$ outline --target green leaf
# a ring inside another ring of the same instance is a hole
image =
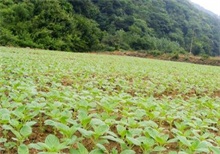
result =
[[[110,128],[106,125],[98,125],[100,126],[93,128],[95,129],[95,133],[101,135],[102,135]]]
[[[155,143],[154,139],[145,137],[143,136],[139,137],[136,139],[138,140],[143,144],[148,147],[153,147]]]
[[[12,132],[16,137],[14,140],[18,141],[16,140],[21,141],[22,141],[23,138],[19,132],[14,129],[11,130]],[[12,137],[12,139],[13,139],[13,138]]]
[[[85,110],[82,109],[77,112],[79,112],[78,115],[79,120],[82,121],[86,119],[88,119],[88,112]]]
[[[27,121],[26,125],[31,127],[32,126],[36,124],[38,122],[32,121],[28,122]]]
[[[9,125],[3,125],[2,128],[6,130],[12,130],[14,128]]]
[[[218,143],[220,144],[220,136],[216,136],[215,138]]]
[[[131,135],[132,136],[141,136],[141,135],[143,131],[144,130],[140,129],[136,128],[137,129],[129,129],[129,131],[128,131]]]
[[[45,122],[44,121],[45,125],[48,125],[56,127],[57,126],[57,122],[56,122],[52,120],[47,120]]]
[[[141,142],[139,140],[132,137],[127,137],[129,136],[126,137],[128,141],[129,141],[133,144],[139,146],[141,145]]]
[[[105,124],[102,120],[94,118],[92,120],[91,118],[90,125],[94,126],[95,125],[105,125]]]
[[[220,148],[212,146],[211,148],[210,146],[211,151],[215,154],[220,154]]]
[[[106,139],[117,142],[117,143],[122,144],[124,143],[124,141],[118,138],[116,138],[112,136],[103,136],[100,138]]]
[[[70,154],[80,154],[79,150],[74,149],[70,149]]]
[[[97,143],[96,146],[104,152],[107,153],[107,150],[104,145],[103,145],[99,143]]]
[[[32,132],[32,128],[29,126],[26,125],[22,127],[20,131],[20,134],[25,137],[29,136]]]
[[[29,150],[27,146],[23,144],[19,146],[18,149],[18,154],[29,154]]]
[[[167,150],[165,147],[160,146],[156,146],[153,150],[153,151],[160,152]]]
[[[165,144],[167,141],[169,137],[168,135],[161,135],[163,134],[159,135],[155,138],[156,142],[157,142],[161,145]]]
[[[14,142],[8,142],[4,143],[4,145],[5,147],[11,149],[9,148],[13,148],[17,146],[18,145]]]
[[[146,115],[146,111],[142,109],[137,109],[135,112],[136,117],[141,118]]]
[[[144,130],[148,133],[149,137],[150,136],[155,139],[156,139],[157,135],[158,137],[159,132],[156,130],[152,128],[148,128]]]
[[[37,154],[59,154],[56,152],[40,152]]]
[[[135,151],[131,150],[125,150],[120,153],[121,154],[135,154]]]
[[[179,152],[177,153],[179,154],[189,154],[187,152],[181,151]]]
[[[4,121],[9,121],[10,119],[10,114],[4,114],[1,116],[0,114],[1,119]]]
[[[169,140],[168,139],[167,143],[173,143],[178,142],[178,138],[173,138]]]
[[[108,136],[109,135],[117,138],[118,137],[115,133],[111,131],[107,131]]]
[[[66,145],[70,145],[75,143],[77,140],[77,136],[73,135],[75,136],[70,137],[72,138],[67,138],[63,139],[66,144]]]
[[[11,126],[12,126],[17,129],[19,129],[21,127],[21,123],[16,119],[11,119],[9,122]]]
[[[201,152],[209,153],[210,151],[209,152],[209,147],[213,146],[212,145],[212,144],[206,141],[203,141],[199,143],[197,147],[196,151]]]
[[[44,146],[42,146],[37,143],[32,143],[27,146],[30,148],[31,148],[39,150],[44,150]]]
[[[55,148],[59,147],[60,143],[58,138],[54,135],[51,134],[47,136],[45,140],[45,144],[49,147],[51,148]]]
[[[25,109],[25,106],[24,105],[19,107],[13,112],[12,113],[19,118],[23,118],[22,119],[25,117],[23,113]]]
[[[3,143],[7,141],[7,139],[2,137],[0,139],[0,143]]]
[[[180,141],[181,143],[189,147],[191,146],[190,140],[189,142],[186,138],[187,137],[181,136],[177,136],[177,137]]]
[[[91,137],[94,133],[93,131],[88,131],[82,128],[78,128],[78,130],[83,136],[87,137]]]
[[[46,144],[41,142],[38,142],[37,145],[38,145],[44,149],[51,151],[55,150],[54,149],[54,147],[50,147]]]
[[[80,154],[88,154],[88,151],[83,144],[79,143],[77,143],[78,149]]]
[[[102,150],[98,149],[95,149],[93,150],[88,154],[104,154]]]
[[[125,136],[127,131],[125,127],[121,125],[117,125],[116,128],[117,128],[117,132],[123,137]]]
[[[175,151],[171,151],[167,154],[179,154]]]

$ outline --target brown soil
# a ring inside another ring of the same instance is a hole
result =
[[[214,93],[214,97],[220,97],[220,89],[219,91],[215,91]]]
[[[64,76],[61,80],[61,84],[64,86],[71,86],[73,84],[73,80],[69,77],[68,76]]]

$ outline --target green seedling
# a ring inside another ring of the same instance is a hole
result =
[[[31,136],[32,130],[31,126],[35,124],[37,122],[28,122],[20,128],[19,126],[20,129],[17,129],[9,125],[3,125],[2,128],[7,131],[11,131],[15,136],[16,137],[12,139],[14,140],[21,144],[22,143],[26,140],[24,139],[27,139],[30,134]]]
[[[220,100],[219,96],[220,86],[220,68],[211,66],[177,63],[128,57],[110,56],[79,53],[56,52],[27,49],[0,47],[0,146],[3,153],[26,153],[34,151],[43,154],[68,152],[66,153],[113,154],[123,154],[139,152],[144,154],[153,153],[187,154],[192,153],[220,153],[220,141],[219,137],[220,121]],[[51,134],[46,137],[45,141],[35,143],[52,130],[57,136]],[[94,147],[87,147],[84,140],[89,140]]]
[[[60,143],[59,139],[54,135],[51,134],[47,136],[45,140],[45,142],[32,143],[27,146],[30,148],[31,148],[41,151],[53,153],[59,153],[61,150],[69,148],[69,144],[71,143],[65,143],[67,142]],[[74,137],[73,142],[77,139],[75,138]]]
[[[64,135],[64,137],[69,138],[71,138],[77,130],[78,126],[77,125],[69,126],[66,125],[59,122],[56,122],[52,120],[46,120],[45,123],[45,125],[49,125],[52,126]]]
[[[29,151],[28,146],[27,146],[23,144],[21,144],[18,148],[18,154],[29,154]]]

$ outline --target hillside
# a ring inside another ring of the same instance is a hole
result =
[[[196,6],[187,0],[158,0],[156,1],[150,0],[75,0],[70,1],[64,0],[44,1],[40,0],[32,1],[25,1],[9,0],[7,1],[0,1],[0,45],[9,46],[16,46],[68,51],[96,51],[131,50],[161,53],[187,53],[191,52],[195,55],[211,55],[213,56],[220,55],[220,21],[219,17]]]
[[[32,49],[0,47],[0,146],[0,154],[35,154],[42,153],[85,154],[152,154],[156,153],[171,154],[185,153],[190,154],[195,153],[220,154],[220,79],[220,67],[199,65],[130,57],[63,52]]]

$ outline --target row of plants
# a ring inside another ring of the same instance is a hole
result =
[[[220,99],[218,94],[220,85],[218,78],[220,73],[219,67],[188,64],[126,57],[58,52],[52,51],[48,52],[37,50],[0,47],[0,54],[0,139],[0,153],[17,153],[21,154],[36,153],[46,154],[53,153],[95,154],[107,153],[111,154],[154,153],[184,154],[195,153],[220,153],[220,136],[219,132],[220,124]]]

